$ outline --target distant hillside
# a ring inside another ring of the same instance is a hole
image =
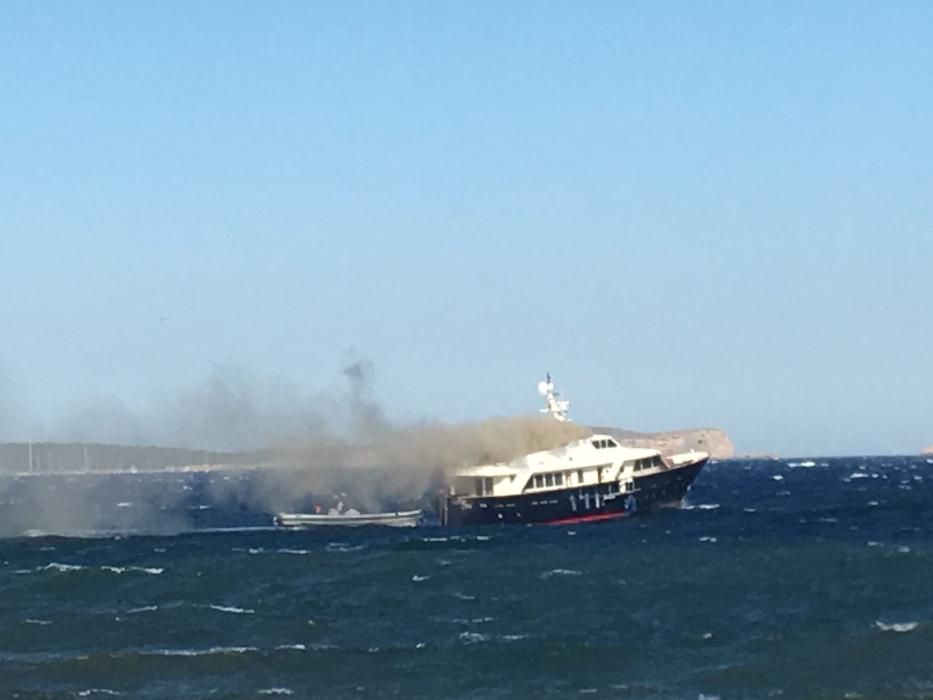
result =
[[[129,446],[102,444],[48,442],[42,443],[0,443],[0,472],[19,472],[120,471],[136,468],[141,471],[164,469],[172,467],[232,464],[247,464],[255,462],[257,457],[256,453],[239,453],[146,446]]]
[[[727,434],[723,430],[710,428],[650,433],[643,433],[608,427],[593,427],[594,431],[611,435],[625,446],[652,448],[657,449],[666,455],[693,450],[704,451],[717,458],[729,458],[734,456],[734,448]]]

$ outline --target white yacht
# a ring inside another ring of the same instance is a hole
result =
[[[442,524],[453,526],[534,523],[563,524],[614,519],[663,505],[679,503],[709,457],[708,453],[695,451],[664,457],[655,449],[623,447],[610,435],[594,434],[553,449],[528,454],[506,463],[479,465],[457,470],[439,505],[439,516]],[[569,402],[559,398],[549,375],[537,387],[545,399],[544,413],[559,421],[568,421]]]

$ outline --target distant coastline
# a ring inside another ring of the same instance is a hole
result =
[[[134,446],[100,443],[60,442],[12,442],[0,444],[0,474],[96,473],[123,473],[176,471],[181,472],[286,466],[288,450],[218,451],[172,447],[146,446]],[[715,458],[729,458],[734,456],[733,445],[724,431],[710,428],[649,433],[634,432],[619,428],[593,427],[594,432],[604,432],[612,435],[624,445],[655,448],[666,454],[695,450],[708,452]]]
[[[131,446],[100,443],[20,442],[16,443],[0,443],[0,473],[16,474],[71,473],[122,473],[164,471],[188,471],[250,466],[259,462],[262,454],[254,452],[225,452],[154,446]]]

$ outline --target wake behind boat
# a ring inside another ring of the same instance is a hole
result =
[[[328,513],[277,513],[274,520],[277,526],[294,528],[303,527],[344,526],[366,526],[373,525],[395,527],[413,527],[418,525],[423,515],[422,510],[417,510],[363,514],[353,510],[338,512],[333,509]]]
[[[564,524],[615,519],[663,505],[679,504],[697,475],[709,459],[709,453],[693,451],[664,458],[657,449],[622,447],[611,435],[595,434],[554,449],[527,454],[510,462],[466,467],[455,472],[448,489],[439,501],[439,517],[441,524],[453,526],[533,523]],[[543,412],[560,421],[568,421],[569,401],[559,400],[549,375],[538,387],[546,402]]]

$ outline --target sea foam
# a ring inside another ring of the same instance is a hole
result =
[[[541,573],[539,577],[542,579],[547,579],[556,576],[580,576],[584,574],[581,571],[572,569],[557,568],[546,572]]]
[[[900,633],[912,631],[917,628],[918,624],[917,622],[913,621],[901,623],[885,623],[881,621],[875,621],[875,625],[879,630],[883,631],[902,632]]]
[[[220,612],[236,614],[254,614],[256,610],[241,608],[234,606],[225,606],[213,604],[209,604],[207,607]]]

